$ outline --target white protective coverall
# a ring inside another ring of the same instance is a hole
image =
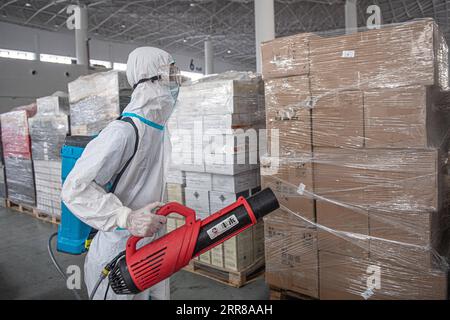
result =
[[[169,134],[165,126],[163,130],[153,127],[152,123],[164,126],[172,112],[176,102],[171,93],[168,84],[161,80],[141,82],[133,91],[130,102],[123,113],[131,113],[138,117],[131,117],[139,130],[139,145],[136,154],[119,181],[114,194],[105,191],[104,186],[113,180],[134,152],[135,142],[135,131],[129,123],[117,120],[112,122],[92,141],[88,145],[64,183],[62,190],[62,198],[67,207],[81,220],[99,231],[93,239],[85,261],[85,283],[90,294],[104,266],[124,249],[130,234],[127,230],[118,230],[117,227],[125,227],[128,214],[151,203],[163,200],[166,170],[170,161],[170,143]],[[135,85],[139,80],[161,75],[161,72],[168,72],[167,66],[174,62],[172,57],[165,51],[150,47],[140,47],[130,53],[127,63],[127,78],[130,85]],[[134,295],[117,295],[109,288],[107,299],[152,299],[169,299],[170,295],[169,281],[165,280],[140,294]],[[103,299],[108,282],[106,278],[97,290],[94,299]],[[141,240],[140,245],[150,242],[156,237]],[[157,236],[161,236],[165,230],[161,230]]]

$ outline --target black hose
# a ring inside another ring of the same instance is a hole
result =
[[[107,299],[107,295],[110,287],[110,284],[109,281],[105,292],[104,299],[102,300],[106,300]]]
[[[89,296],[89,300],[93,300],[94,297],[101,283],[101,282],[107,277],[102,274],[101,275],[97,281],[90,295]]]
[[[56,259],[53,252],[51,243],[53,239],[53,238],[57,236],[57,232],[53,234],[49,237],[49,238],[47,247],[49,255],[54,265],[60,274],[66,282],[67,283],[68,278],[64,272],[63,271],[61,267],[56,260]],[[76,290],[77,289],[70,289],[73,293],[76,299],[78,300],[82,300],[82,299]]]
[[[99,287],[102,282],[107,276],[112,271],[118,266],[117,262],[125,257],[125,251],[118,253],[118,255],[106,265],[95,285],[89,297],[89,300],[93,300],[94,297]],[[109,290],[110,285],[108,280],[108,284],[104,295],[104,300],[106,300],[107,294]]]

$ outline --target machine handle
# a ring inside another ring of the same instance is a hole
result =
[[[185,217],[186,219],[186,224],[187,224],[195,222],[195,212],[194,210],[183,205],[177,202],[171,202],[166,204],[157,210],[156,214],[166,216],[172,213],[177,213]]]
[[[185,225],[192,225],[195,221],[195,212],[194,210],[183,205],[177,202],[169,202],[157,210],[155,214],[166,216],[172,213],[178,213],[186,218]],[[141,237],[131,236],[127,242],[126,251],[126,255],[132,255],[137,251],[136,247],[137,243],[143,238]]]

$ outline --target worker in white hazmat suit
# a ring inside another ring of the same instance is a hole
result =
[[[169,134],[165,125],[174,108],[181,78],[171,55],[160,49],[149,47],[140,47],[130,53],[127,63],[127,78],[130,85],[134,87],[130,102],[121,116],[131,118],[138,130],[138,146],[135,154],[136,131],[132,124],[117,120],[112,122],[94,139],[89,143],[64,183],[62,190],[62,198],[67,207],[81,220],[95,229],[99,230],[92,242],[85,261],[85,282],[90,295],[105,265],[125,249],[126,242],[130,235],[145,237],[140,243],[145,244],[162,235],[165,229],[166,218],[154,214],[155,209],[162,205],[165,181],[164,177],[170,160],[170,145]],[[168,279],[137,295],[116,295],[111,289],[107,290],[108,282],[106,278],[99,287],[93,299],[106,299],[169,299],[170,295]],[[130,158],[131,158],[113,193],[107,192],[105,186],[114,180]]]

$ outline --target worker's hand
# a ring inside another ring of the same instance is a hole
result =
[[[164,204],[159,202],[154,202],[140,209],[133,211],[128,215],[126,224],[128,230],[132,235],[140,237],[151,237],[161,229],[168,219],[164,216],[158,215],[154,213]]]

